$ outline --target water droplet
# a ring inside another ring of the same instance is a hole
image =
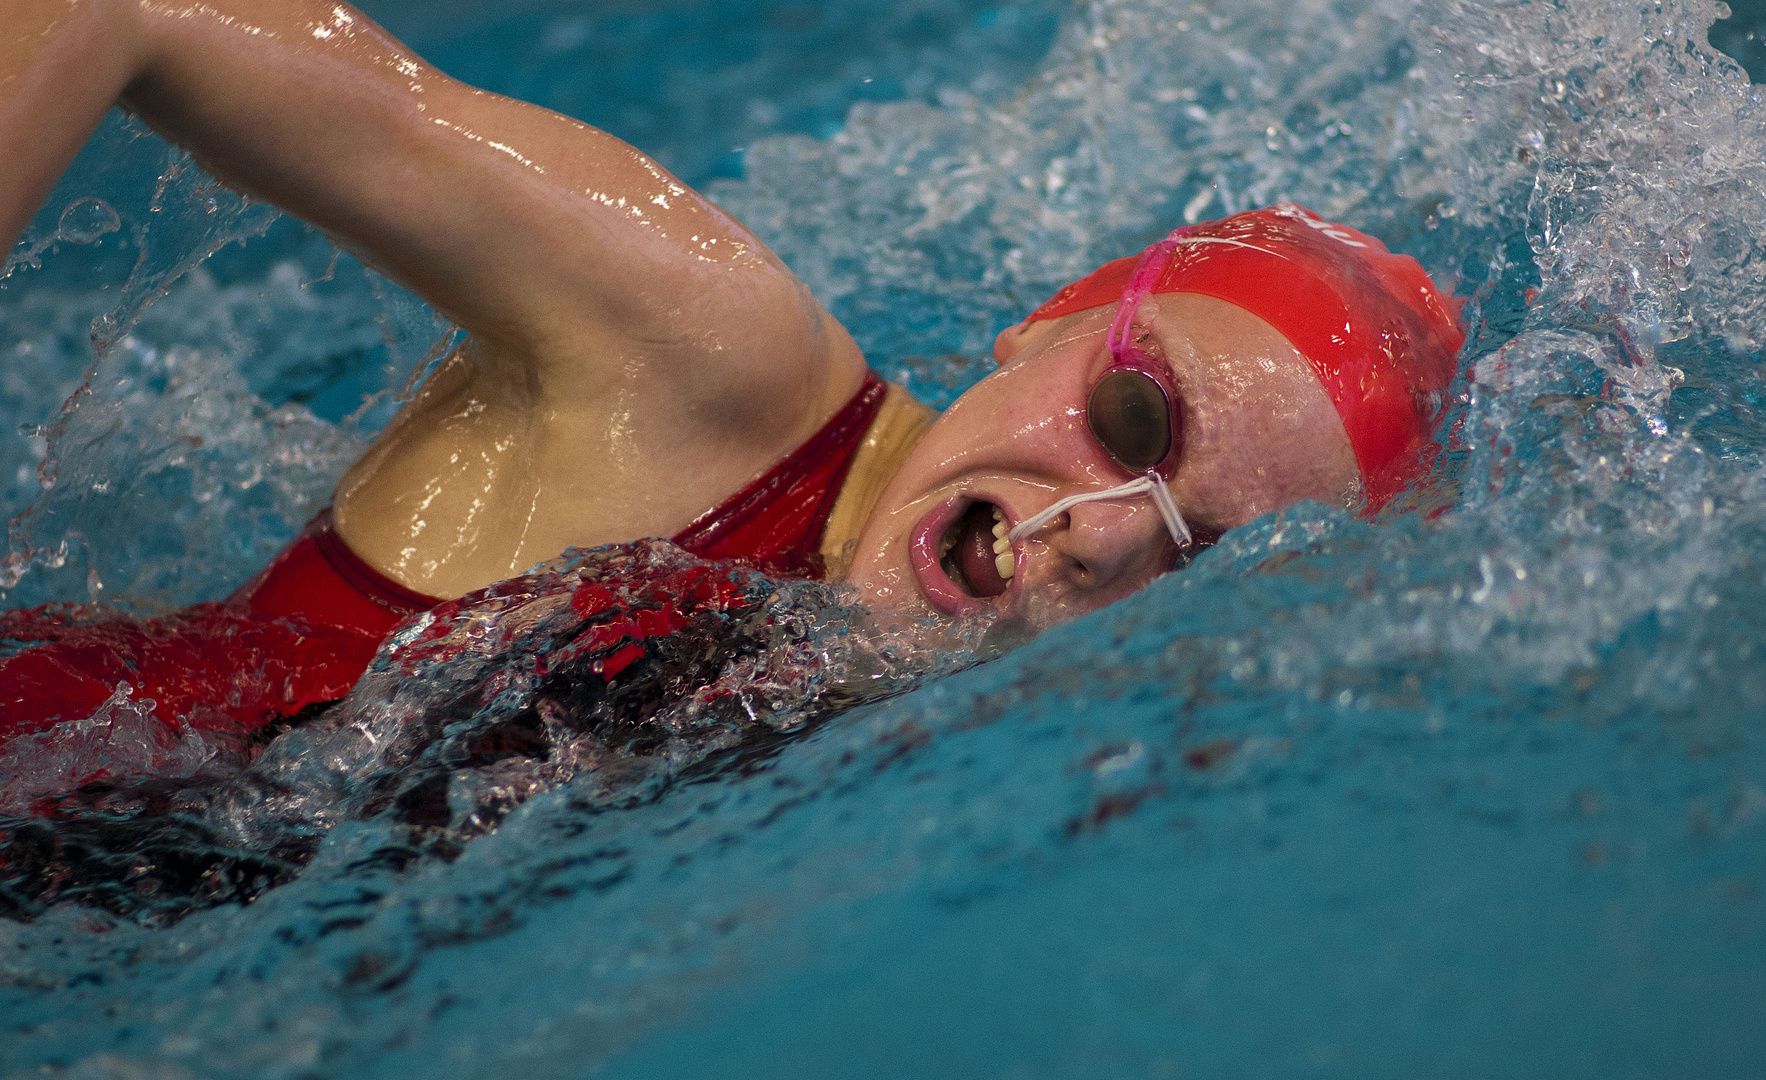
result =
[[[60,238],[76,244],[87,244],[95,242],[105,235],[117,231],[121,228],[120,218],[114,209],[102,200],[90,196],[75,201],[67,206],[62,213],[58,225],[58,234]]]

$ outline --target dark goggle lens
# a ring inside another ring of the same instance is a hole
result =
[[[1087,410],[1089,427],[1097,441],[1113,459],[1131,472],[1144,473],[1160,464],[1170,452],[1174,441],[1173,418],[1169,400],[1162,386],[1147,373],[1125,368],[1109,372],[1096,384],[1089,397]]]

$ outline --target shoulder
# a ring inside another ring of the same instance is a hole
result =
[[[862,351],[844,327],[821,308],[800,282],[785,271],[780,279],[738,287],[716,277],[676,281],[673,302],[635,315],[628,326],[612,328],[590,324],[582,335],[570,335],[550,347],[554,353],[535,365],[540,399],[548,408],[607,417],[660,440],[680,454],[721,453],[749,446],[770,460],[807,438],[861,389],[868,367]],[[729,293],[739,287],[749,302],[735,303]]]

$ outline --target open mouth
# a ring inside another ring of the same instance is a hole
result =
[[[1015,573],[1015,556],[1008,535],[1010,527],[1003,511],[990,501],[976,501],[946,527],[939,542],[939,567],[968,596],[983,599],[995,598],[1006,592]]]

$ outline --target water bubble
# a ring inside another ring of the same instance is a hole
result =
[[[72,243],[81,244],[94,243],[107,234],[119,231],[121,227],[119,215],[107,202],[94,197],[80,198],[68,205],[61,214],[58,226],[58,237]]]

